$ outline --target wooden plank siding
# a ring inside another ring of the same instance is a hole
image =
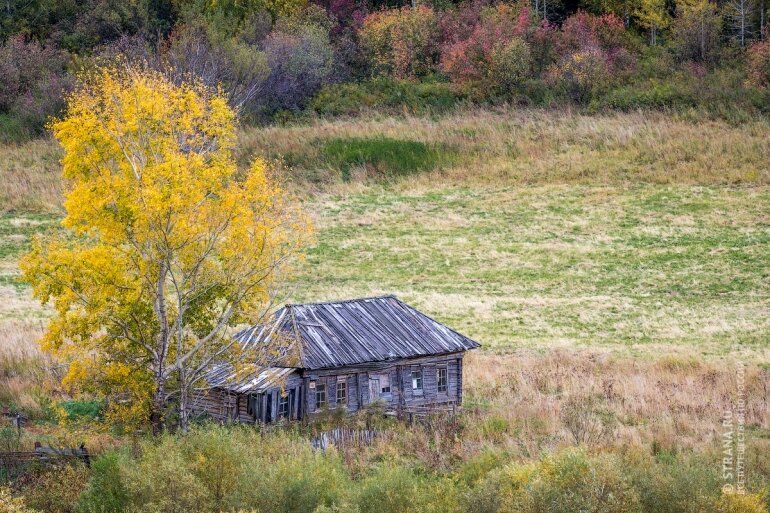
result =
[[[345,408],[346,412],[352,413],[373,402],[370,389],[370,378],[388,377],[391,394],[382,394],[378,391],[378,399],[384,402],[389,410],[448,405],[460,405],[462,401],[462,353],[451,354],[396,361],[385,364],[374,364],[365,369],[360,366],[310,371],[299,370],[289,375],[281,386],[274,386],[256,394],[238,393],[219,388],[196,393],[191,402],[192,414],[205,414],[222,422],[273,422],[278,420],[281,394],[285,394],[289,399],[289,420],[300,420],[311,414],[317,413],[316,402],[316,392],[319,386],[325,386],[326,410]],[[438,368],[447,368],[447,393],[438,392]],[[336,403],[338,385],[341,381],[346,384],[346,403],[342,405]],[[422,392],[413,390],[412,370],[422,372]],[[252,396],[261,401],[257,412],[247,406]]]

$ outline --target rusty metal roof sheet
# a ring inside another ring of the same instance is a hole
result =
[[[240,332],[236,337],[242,344],[269,344],[272,333],[278,332],[295,338],[295,343],[299,343],[299,363],[294,362],[292,366],[308,369],[332,368],[366,363],[460,352],[479,347],[478,343],[438,322],[392,296],[376,297],[333,302],[287,305],[277,311],[269,328],[256,326]]]
[[[286,377],[296,369],[281,367],[273,367],[243,366],[237,368],[228,363],[215,364],[203,378],[208,388],[220,388],[237,393],[258,393],[263,392],[272,387],[280,385]]]

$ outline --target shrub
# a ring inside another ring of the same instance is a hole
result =
[[[212,490],[208,489],[195,473],[193,467],[199,462],[206,463],[208,454],[198,454],[190,461],[191,454],[181,449],[185,441],[175,436],[167,435],[158,441],[148,440],[141,444],[142,457],[125,466],[123,470],[126,485],[131,497],[129,510],[151,513],[180,513],[188,511],[211,511],[214,503]]]
[[[63,419],[68,421],[81,420],[93,420],[99,418],[104,407],[104,402],[100,400],[66,400],[58,403],[58,408],[61,410]]]
[[[255,114],[262,106],[260,93],[263,89],[269,73],[266,54],[254,47],[232,38],[226,38],[214,31],[207,25],[200,21],[178,26],[162,49],[162,65],[167,73],[179,82],[194,78],[211,87],[221,87],[231,105],[244,110],[246,114]]]
[[[409,469],[393,464],[387,464],[380,467],[359,483],[356,499],[356,503],[362,513],[407,513],[420,511],[418,501],[420,483],[418,477]]]
[[[765,497],[761,494],[747,494],[723,493],[716,504],[715,513],[768,513],[765,503]]]
[[[130,498],[129,493],[123,480],[122,469],[127,463],[121,453],[113,452],[108,452],[93,461],[91,468],[91,477],[85,489],[78,499],[77,508],[78,513],[121,513],[127,510]]]
[[[88,469],[82,464],[72,464],[45,471],[31,478],[26,477],[27,481],[24,485],[23,491],[27,504],[30,508],[48,513],[75,513],[78,499],[85,486],[89,473]]]
[[[606,86],[610,77],[610,70],[605,53],[597,48],[593,48],[571,54],[563,59],[560,65],[554,65],[547,71],[545,79],[547,84],[561,88],[574,101],[580,103],[587,103],[602,89]]]
[[[583,11],[580,11],[566,19],[555,38],[555,50],[559,55],[564,56],[590,48],[599,48],[610,53],[619,49],[627,49],[630,45],[629,35],[625,28],[623,21],[617,16],[612,14],[597,16],[592,15]]]
[[[453,82],[464,86],[482,97],[509,90],[524,80],[530,71],[531,59],[528,46],[521,38],[526,34],[529,25],[528,16],[528,9],[524,8],[518,16],[511,6],[503,3],[491,8],[484,9],[475,25],[466,38],[456,40],[442,48],[441,67]]]
[[[22,35],[11,38],[0,46],[0,114],[5,114],[16,121],[2,123],[12,131],[4,139],[17,139],[41,134],[49,117],[60,113],[64,106],[63,96],[73,83],[66,69],[69,62],[69,55],[65,52],[49,47],[44,47],[35,42],[27,42]]]
[[[548,511],[552,513],[569,513],[577,511],[601,513],[629,513],[641,511],[638,495],[624,475],[619,459],[611,455],[601,455],[592,458],[582,451],[567,450],[542,460],[530,484],[531,500],[535,511]]]
[[[371,69],[375,73],[381,73],[401,78],[425,76],[433,71],[436,60],[438,47],[438,30],[436,17],[434,12],[430,7],[420,6],[416,9],[406,6],[399,9],[384,10],[371,14],[365,18],[359,34],[362,43],[368,54]]]
[[[250,463],[251,472],[243,478],[241,494],[241,504],[253,509],[274,513],[302,513],[311,512],[319,508],[328,508],[335,504],[342,503],[349,484],[348,478],[343,468],[341,460],[334,454],[315,453],[309,446],[301,446],[275,460],[259,459]],[[350,511],[348,507],[341,511]]]
[[[10,488],[4,486],[0,486],[0,513],[36,513],[27,507],[23,496],[14,496]]]
[[[627,458],[629,465],[629,478],[637,491],[643,511],[653,513],[692,513],[713,510],[713,499],[720,487],[716,465],[704,458],[690,458],[684,459],[667,452],[661,452],[654,458],[649,455],[631,455]]]
[[[329,79],[333,70],[333,49],[329,40],[328,32],[320,26],[310,24],[296,26],[290,31],[285,32],[277,31],[270,34],[265,41],[264,45],[269,71],[269,75],[265,84],[263,98],[266,110],[270,112],[281,109],[300,110],[310,99]]]
[[[359,84],[351,83],[330,85],[323,88],[312,101],[311,106],[319,114],[330,115],[356,114],[367,109],[389,110],[394,112],[429,113],[438,113],[446,111],[455,106],[462,97],[450,84],[439,82],[416,82],[382,77]]]
[[[770,39],[753,42],[749,47],[747,51],[747,70],[748,80],[751,85],[761,88],[770,88]]]
[[[489,72],[490,84],[501,93],[505,94],[515,90],[523,83],[528,76],[531,68],[531,57],[529,47],[521,38],[514,38],[508,42],[494,46],[490,57]]]

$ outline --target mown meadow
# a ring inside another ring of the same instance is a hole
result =
[[[18,440],[6,431],[2,443],[28,448],[34,440],[73,445],[84,439],[99,454],[92,470],[75,467],[39,475],[20,485],[28,506],[41,511],[184,511],[188,510],[325,511],[631,512],[766,511],[768,499],[760,495],[770,482],[770,228],[770,126],[762,119],[731,126],[726,122],[650,113],[587,115],[568,111],[471,110],[439,117],[373,116],[241,130],[238,148],[239,162],[263,155],[304,204],[316,227],[315,239],[282,292],[281,300],[298,302],[392,293],[485,345],[467,360],[465,410],[460,420],[413,428],[378,420],[376,414],[347,420],[352,426],[374,425],[390,434],[368,448],[343,448],[321,454],[309,450],[304,436],[340,419],[323,419],[317,426],[285,428],[272,432],[203,426],[187,437],[168,434],[157,441],[97,428],[91,414],[70,413],[68,391],[59,385],[60,366],[34,347],[50,314],[20,281],[16,262],[34,233],[58,228],[60,187],[55,143],[44,139],[0,148],[3,214],[0,218],[0,405],[24,411],[35,421]],[[747,484],[754,497],[721,497],[722,415],[737,404],[737,365],[745,365]]]

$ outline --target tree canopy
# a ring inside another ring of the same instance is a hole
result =
[[[65,197],[64,234],[39,237],[21,264],[26,279],[32,283],[35,295],[43,301],[51,300],[57,312],[44,338],[45,347],[71,360],[66,382],[74,386],[104,392],[121,392],[125,401],[113,401],[112,414],[132,425],[150,417],[156,430],[162,426],[165,403],[171,398],[179,400],[183,428],[186,398],[212,361],[238,358],[239,352],[228,335],[230,327],[261,318],[269,307],[277,279],[286,272],[311,231],[307,218],[269,173],[263,161],[257,159],[246,172],[238,169],[232,155],[237,117],[221,94],[194,83],[177,85],[157,72],[132,68],[121,71],[102,69],[86,78],[80,88],[68,98],[66,116],[52,124],[53,133],[64,149],[63,175],[69,185]]]

